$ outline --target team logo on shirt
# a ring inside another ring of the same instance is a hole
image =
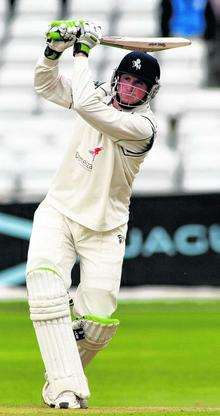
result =
[[[123,243],[125,241],[125,237],[123,235],[119,234],[117,235],[119,243],[119,244]]]
[[[142,69],[141,68],[141,61],[138,57],[138,59],[132,61],[132,67],[138,70]]]
[[[87,170],[92,171],[93,167],[93,163],[96,157],[103,149],[103,147],[96,147],[93,149],[87,151],[92,155],[92,161],[87,160],[80,155],[78,151],[76,152],[75,157],[75,158],[81,166]]]
[[[89,151],[89,152],[92,156],[93,159],[91,160],[94,161],[96,156],[100,154],[99,153],[103,150],[103,147],[95,147],[94,149],[90,150]]]
[[[75,158],[81,166],[87,170],[91,171],[92,169],[92,163],[91,163],[85,159],[80,155],[78,151],[77,151],[75,155]]]

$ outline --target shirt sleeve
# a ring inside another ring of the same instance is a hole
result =
[[[58,60],[51,60],[42,55],[38,61],[36,66],[34,83],[36,92],[42,96],[46,99],[66,108],[73,108],[72,87],[71,80],[65,77],[59,73]]]
[[[118,110],[111,106],[108,106],[100,100],[99,94],[95,88],[93,83],[90,69],[88,63],[88,59],[83,57],[76,57],[74,62],[73,69],[72,90],[73,92],[74,108],[83,119],[93,127],[110,137],[113,141],[118,142],[122,140],[130,141],[143,140],[152,137],[154,133],[151,122],[139,114],[124,112]]]

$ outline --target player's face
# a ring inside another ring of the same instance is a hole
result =
[[[120,98],[121,103],[123,103],[129,105],[133,105],[144,98],[146,94],[147,90],[147,86],[145,82],[141,79],[133,75],[129,74],[122,74],[120,77],[118,85],[118,91],[117,91]]]

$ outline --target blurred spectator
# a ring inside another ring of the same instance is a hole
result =
[[[63,17],[67,16],[68,12],[69,0],[60,0],[59,3],[59,9],[58,13],[59,17]],[[11,17],[15,14],[16,10],[17,4],[19,1],[20,0],[8,0],[8,13],[9,17]]]
[[[172,10],[173,8],[172,16],[170,22],[170,28],[172,36],[173,35],[190,36],[202,36],[205,30],[205,14],[206,0],[172,0]]]
[[[160,16],[160,28],[161,36],[166,37],[170,36],[170,21],[172,14],[172,5],[171,0],[161,0],[159,8]]]
[[[206,26],[204,34],[204,39],[207,40],[214,40],[216,37],[216,19],[212,3],[212,1],[207,1],[206,7],[205,10],[205,14]]]
[[[11,17],[14,15],[16,6],[17,0],[8,0],[8,16]]]
[[[220,0],[161,0],[159,8],[160,16],[160,28],[161,36],[175,36],[198,37],[205,39],[207,42],[208,49],[207,54],[207,86],[220,86]]]
[[[65,17],[68,15],[68,11],[69,1],[67,0],[60,0],[60,17],[64,18]]]
[[[207,67],[208,72],[207,77],[207,86],[215,86],[220,87],[220,0],[209,0],[206,9],[205,13],[207,25],[204,37],[208,43],[208,54],[207,52],[208,59],[208,63]]]
[[[160,20],[161,32],[162,36],[197,36],[195,37],[203,36],[206,27],[205,16],[205,11],[207,0],[162,0],[160,3]]]

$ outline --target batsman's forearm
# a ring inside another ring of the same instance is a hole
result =
[[[38,94],[44,96],[51,90],[53,89],[54,85],[56,85],[58,77],[58,61],[53,61],[49,60],[43,56],[41,57],[40,57],[38,61],[35,69],[34,84],[35,89]]]
[[[71,108],[73,104],[72,99],[72,92],[71,81],[59,74],[58,60],[53,61],[48,59],[43,55],[38,61],[35,69],[34,84],[35,89],[37,93],[42,96],[46,99],[64,107]]]

